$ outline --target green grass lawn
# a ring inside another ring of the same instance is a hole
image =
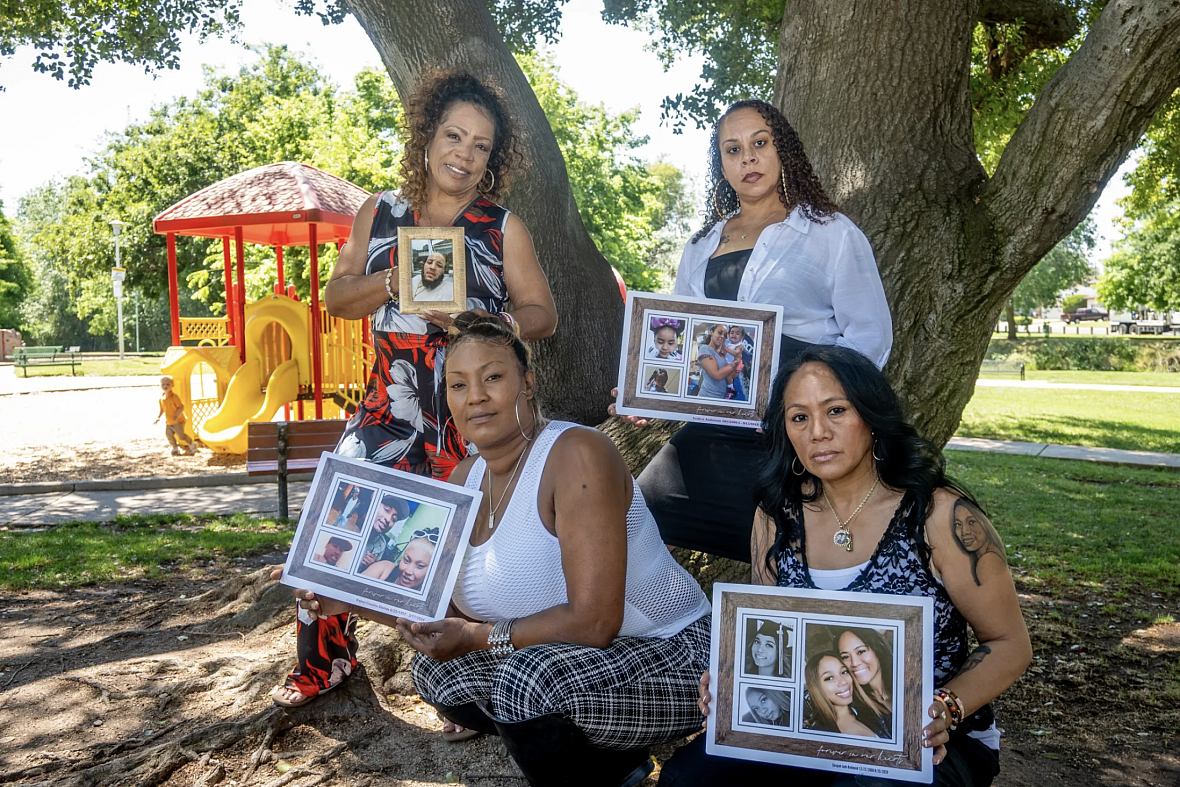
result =
[[[964,412],[957,436],[1176,453],[1180,453],[1180,394],[1057,390],[1008,387],[978,387]]]
[[[1027,370],[1025,380],[1042,380],[1060,383],[1083,384],[1106,384],[1119,385],[1180,387],[1180,374],[1165,372],[1076,371],[1047,371]],[[979,374],[981,379],[1019,379],[1009,374],[984,373]]]
[[[156,356],[126,356],[122,361],[116,358],[106,359],[84,359],[76,366],[78,376],[107,376],[160,375],[160,365],[163,355]],[[71,376],[70,366],[56,366],[42,367],[30,366],[26,369],[14,367],[14,371],[19,378],[25,376],[26,370],[29,377],[40,376]]]
[[[11,590],[30,588],[55,588],[142,577],[157,578],[199,566],[226,564],[234,558],[274,551],[287,551],[295,525],[239,514],[226,517],[210,516],[144,516],[122,517],[112,524],[72,523],[36,532],[0,531],[0,588]]]
[[[1136,585],[1162,594],[1180,590],[1180,528],[1176,525],[1180,508],[1180,472],[1094,465],[1084,462],[947,450],[948,472],[969,488],[983,504],[1006,544],[1008,560],[1021,578],[1053,587],[1071,586],[1075,591],[1098,585],[1116,588]]]

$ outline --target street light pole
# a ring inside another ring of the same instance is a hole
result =
[[[116,265],[112,272],[112,281],[117,303],[118,335],[119,359],[124,360],[123,310],[122,306],[123,284],[125,272],[121,265],[120,246],[120,233],[126,223],[113,219],[110,223],[114,233],[116,257]]]
[[[139,319],[139,314],[140,310],[139,305],[139,291],[135,290],[135,337],[136,335],[135,348],[136,353],[142,352],[143,348],[140,342]]]

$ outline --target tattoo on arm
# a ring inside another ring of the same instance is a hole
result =
[[[980,665],[988,655],[992,652],[989,646],[981,644],[970,654],[958,672],[960,676]]]
[[[955,543],[970,559],[974,581],[977,586],[981,585],[977,568],[980,561],[987,553],[994,553],[1006,562],[1006,557],[1001,539],[983,512],[965,498],[959,498],[954,504],[951,528]]]

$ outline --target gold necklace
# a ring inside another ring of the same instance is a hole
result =
[[[523,459],[528,450],[529,445],[526,444],[521,453],[495,507],[490,509],[488,519],[489,531],[494,530],[495,524],[495,517],[507,494],[508,490],[511,486]],[[487,473],[489,482],[488,499],[490,506],[492,493],[494,486],[494,475],[489,463],[487,467]]]
[[[843,546],[847,552],[851,552],[853,548],[852,541],[852,535],[849,530],[849,526],[863,508],[879,484],[879,475],[868,492],[848,519],[843,521],[840,518],[826,493],[826,489],[820,489],[825,500],[838,524],[839,529],[833,536],[833,544],[839,547]]]
[[[447,226],[453,226],[455,222],[468,206],[464,205],[455,214]],[[423,207],[426,214],[427,222],[427,226],[434,226],[431,215],[428,203]]]

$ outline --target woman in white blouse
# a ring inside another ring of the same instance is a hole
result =
[[[891,316],[871,248],[865,236],[826,195],[793,128],[774,106],[759,100],[743,100],[732,105],[714,126],[711,155],[712,192],[709,219],[684,248],[673,294],[783,306],[780,363],[785,364],[812,344],[849,346],[883,368],[893,343]],[[748,561],[750,528],[754,512],[753,494],[745,494],[763,453],[756,430],[688,423],[677,432],[638,479],[666,543]],[[724,487],[742,494],[714,495],[719,480]]]

